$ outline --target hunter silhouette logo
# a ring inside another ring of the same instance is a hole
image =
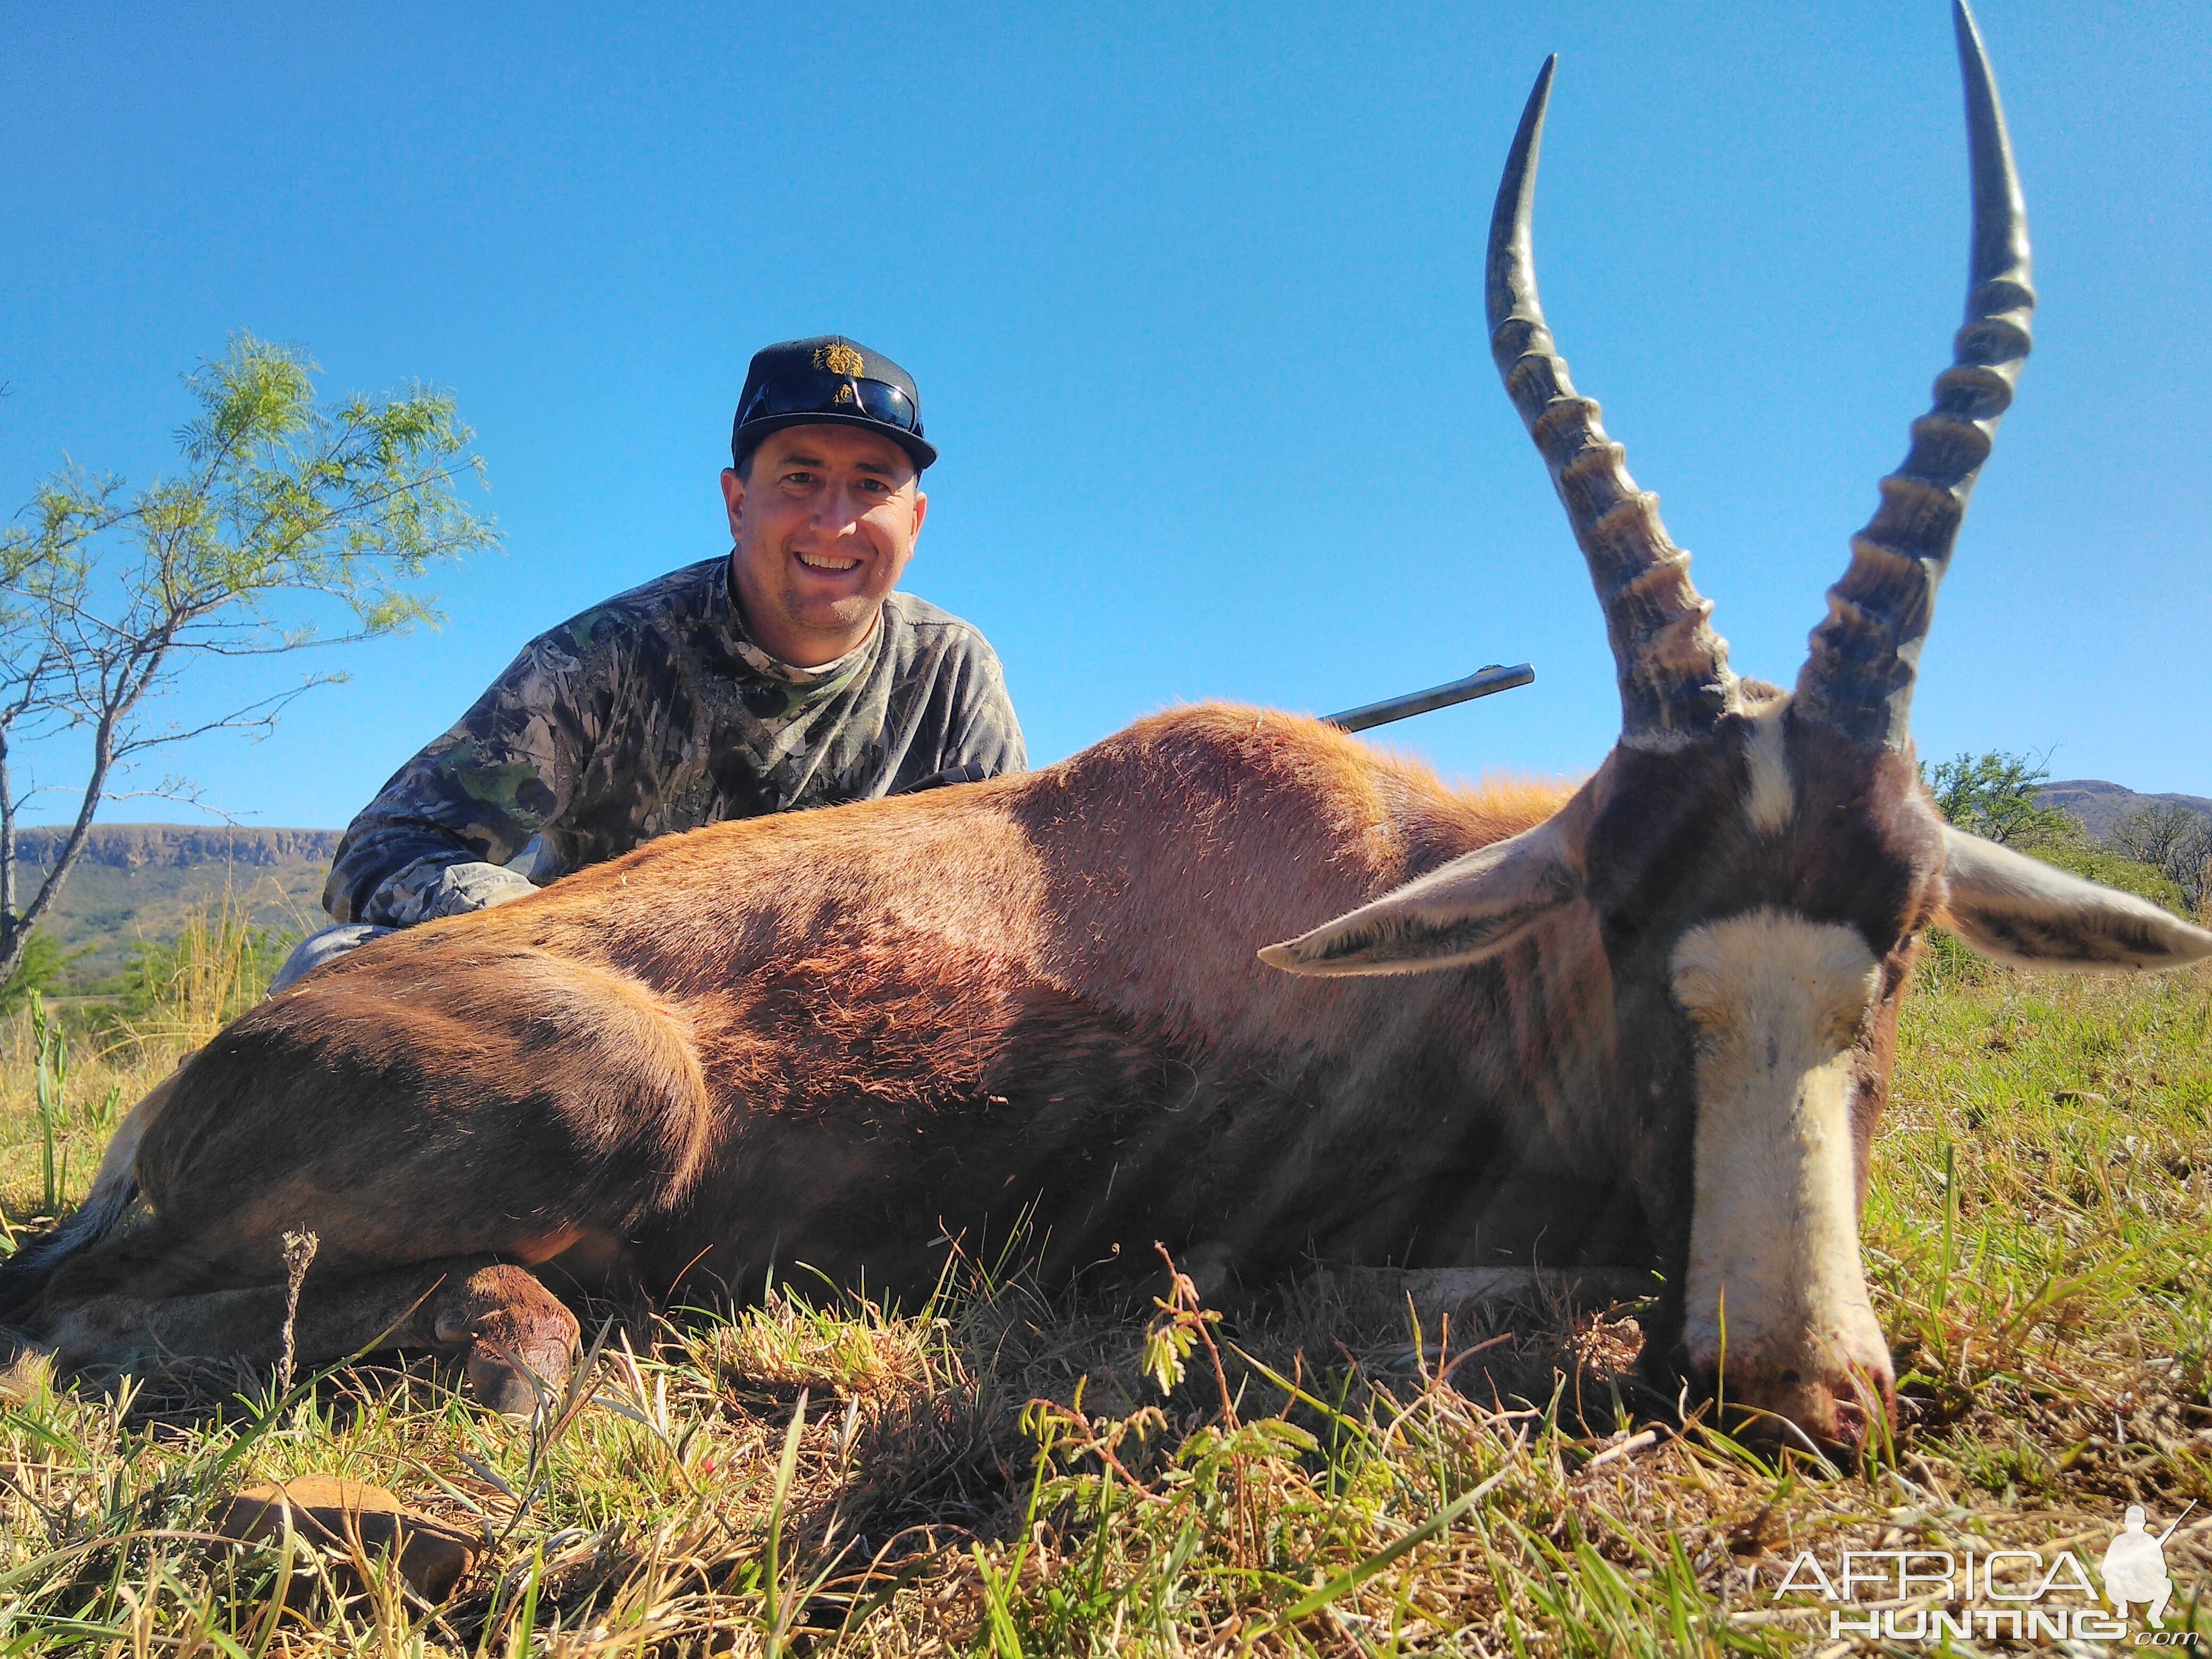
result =
[[[2162,1614],[2172,1594],[2172,1585],[2166,1571],[2162,1549],[2189,1511],[2187,1508],[2156,1537],[2148,1532],[2144,1508],[2134,1504],[2126,1510],[2123,1529],[2114,1536],[2105,1553],[2101,1569],[2106,1595],[2120,1618],[2126,1619],[2130,1603],[2143,1603],[2147,1622],[2154,1628],[2164,1629]]]
[[[2102,1597],[2089,1575],[2094,1556],[2066,1547],[2050,1552],[2017,1547],[1843,1549],[1826,1562],[1803,1550],[1782,1570],[1771,1600],[1807,1596],[1825,1603],[1830,1638],[1864,1636],[1909,1649],[1951,1650],[1954,1644],[2003,1641],[2033,1646],[2047,1641],[2125,1642],[2136,1647],[2202,1649],[2203,1633],[2196,1628],[2167,1630],[2164,1616],[2176,1589],[2167,1572],[2163,1549],[2196,1505],[2193,1499],[2162,1533],[2151,1534],[2142,1506],[2130,1506],[2101,1558]],[[2142,1608],[2146,1626],[2128,1636],[2130,1608]]]

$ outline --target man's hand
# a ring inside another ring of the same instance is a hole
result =
[[[476,861],[444,864],[424,859],[406,867],[372,895],[362,920],[386,927],[405,927],[439,918],[492,908],[531,895],[538,890],[526,878],[501,866]]]

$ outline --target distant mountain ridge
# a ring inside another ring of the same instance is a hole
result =
[[[2138,811],[2160,804],[2179,805],[2208,817],[2212,817],[2212,798],[2172,793],[2144,794],[2103,780],[2074,780],[2049,782],[2038,790],[2038,805],[2063,809],[2079,819],[2094,839],[2106,842],[2119,823]]]
[[[97,824],[90,830],[79,862],[119,869],[168,868],[187,869],[214,864],[268,867],[301,863],[331,863],[343,832],[324,830],[161,824]],[[68,834],[66,826],[42,826],[17,831],[18,857],[26,864],[50,868]]]
[[[160,943],[176,937],[191,911],[212,912],[228,904],[246,914],[257,926],[298,935],[330,923],[320,909],[320,894],[342,832],[330,830],[128,823],[96,825],[41,927],[76,957],[65,973],[68,988],[87,987],[128,966],[135,945]],[[44,879],[68,833],[64,827],[42,826],[17,831],[20,902],[27,902]]]

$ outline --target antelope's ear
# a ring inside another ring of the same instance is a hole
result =
[[[1950,893],[1941,921],[1976,949],[1998,960],[2021,966],[2105,970],[2175,968],[2212,956],[2212,933],[2181,920],[2148,901],[2081,879],[2019,853],[1946,826],[1946,871]]]
[[[1506,948],[1545,915],[1579,898],[1581,880],[1565,856],[1561,835],[1550,822],[1458,859],[1296,939],[1262,949],[1259,957],[1272,967],[1302,975],[1332,975],[1406,973],[1474,963]]]

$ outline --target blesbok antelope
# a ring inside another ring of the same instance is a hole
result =
[[[1667,1281],[1646,1358],[1709,1387],[1725,1352],[1729,1396],[1847,1445],[1889,1404],[1892,1370],[1859,1262],[1856,1219],[1917,935],[1937,922],[2003,960],[2087,968],[2163,967],[2212,954],[2212,933],[1946,826],[1918,783],[1906,722],[1916,666],[1964,506],[2030,343],[2027,240],[1999,106],[1971,19],[1958,9],[1975,205],[1971,292],[1955,358],[1830,599],[1793,692],[1735,677],[1679,551],[1557,355],[1537,298],[1528,231],[1549,63],[1515,135],[1489,237],[1487,310],[1497,363],[1547,462],[1594,578],[1616,659],[1623,714],[1619,742],[1579,789],[1457,791],[1304,718],[1217,705],[1154,717],[1039,773],[933,793],[714,827],[654,843],[515,904],[383,939],[264,1003],[223,1030],[135,1115],[87,1207],[53,1242],[11,1264],[5,1310],[70,1366],[137,1364],[163,1354],[271,1356],[283,1314],[285,1233],[319,1235],[295,1334],[309,1363],[385,1339],[466,1352],[473,1386],[495,1405],[527,1405],[523,1365],[563,1376],[578,1328],[532,1270],[623,1259],[655,1287],[690,1272],[744,1285],[775,1261],[881,1288],[929,1281],[950,1234],[1036,1218],[1049,1273],[1168,1242],[1264,1279],[1305,1262],[1656,1264]]]

